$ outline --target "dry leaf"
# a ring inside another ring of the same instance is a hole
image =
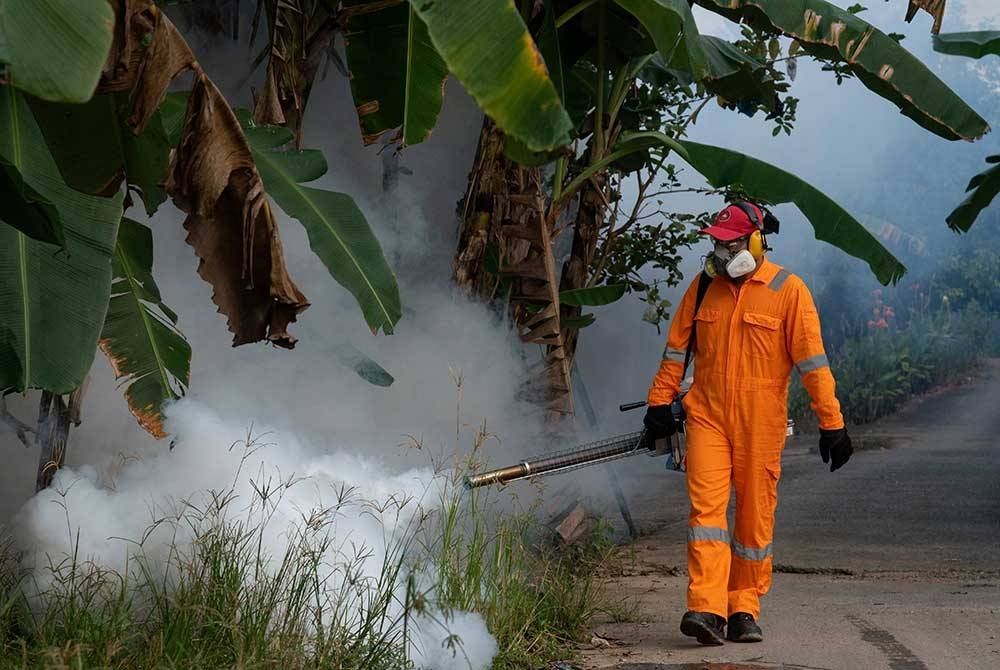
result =
[[[932,29],[932,33],[936,35],[940,32],[945,8],[946,0],[910,0],[905,18],[906,22],[911,22],[919,9],[923,9],[934,17],[934,21]]]
[[[295,341],[286,328],[308,304],[285,268],[279,233],[249,147],[235,114],[213,82],[204,73],[181,34],[150,0],[112,0],[117,19],[115,36],[100,90],[129,90],[136,100],[129,125],[139,134],[162,101],[173,78],[190,69],[196,74],[178,146],[172,156],[165,187],[175,204],[189,215],[184,223],[188,239],[200,259],[198,273],[214,287],[213,299],[234,333],[233,346],[266,339],[280,347],[293,348]]]

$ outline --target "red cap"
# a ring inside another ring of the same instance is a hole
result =
[[[699,233],[709,235],[718,240],[727,242],[750,235],[759,229],[741,208],[735,205],[729,205],[716,215],[713,225],[704,229]],[[755,205],[747,203],[755,212],[762,222],[763,214]]]

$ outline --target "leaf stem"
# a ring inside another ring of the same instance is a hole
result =
[[[557,29],[562,26],[580,13],[601,0],[584,0],[568,10],[558,17],[555,23]]]

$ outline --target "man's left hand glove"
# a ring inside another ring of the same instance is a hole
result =
[[[845,428],[831,430],[820,430],[820,437],[819,448],[823,463],[830,462],[830,471],[832,472],[838,469],[848,462],[853,452],[851,440]]]

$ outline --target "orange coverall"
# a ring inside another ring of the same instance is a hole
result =
[[[801,279],[766,259],[741,286],[723,277],[712,280],[697,314],[693,315],[698,279],[689,286],[672,322],[663,358],[648,395],[648,405],[668,404],[677,398],[693,317],[697,322],[694,356],[694,381],[683,402],[687,417],[687,485],[691,505],[688,527],[688,609],[726,617],[740,611],[759,617],[759,600],[771,587],[772,539],[781,457],[787,431],[787,395],[792,367],[797,367],[823,430],[845,427],[823,344],[819,319],[811,293]],[[732,535],[728,532],[727,513],[732,483],[736,492],[735,526]]]

